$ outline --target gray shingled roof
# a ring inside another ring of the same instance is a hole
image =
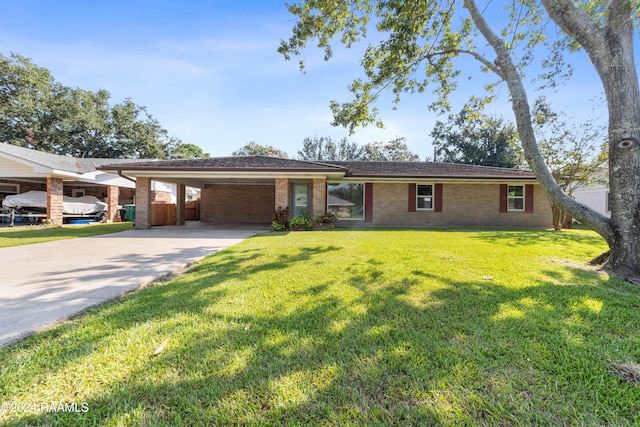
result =
[[[161,161],[150,163],[141,163],[113,164],[102,169],[112,170],[184,171],[267,171],[272,172],[285,171],[318,172],[322,171],[345,172],[345,177],[380,178],[460,178],[483,179],[535,179],[535,175],[529,171],[513,169],[448,163],[418,162],[379,162],[357,161],[306,161],[260,156],[240,156],[230,157]]]
[[[160,170],[165,171],[169,170],[184,171],[276,171],[343,171],[344,167],[325,163],[306,161],[256,155],[257,156],[251,156],[215,157],[207,158],[176,160],[165,160],[152,163],[142,162],[140,163],[112,164],[106,169],[110,170],[114,169],[121,170],[125,169],[130,170]]]
[[[491,178],[522,179],[535,179],[535,175],[530,171],[514,169],[472,165],[447,163],[427,162],[377,162],[355,161],[327,161],[327,163],[348,169],[347,177],[367,177],[372,178],[376,177],[409,178],[472,178],[476,179]]]
[[[125,163],[134,162],[139,163],[144,161],[137,159],[118,159],[96,158],[77,158],[49,153],[5,143],[0,143],[0,153],[4,153],[10,155],[56,170],[60,170],[82,174],[96,170],[99,167],[115,163]]]

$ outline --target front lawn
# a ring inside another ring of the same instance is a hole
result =
[[[125,222],[121,223],[95,224],[76,226],[71,226],[55,227],[40,225],[24,226],[0,229],[0,248],[30,244],[40,243],[50,241],[106,234],[127,230],[132,228],[132,222]]]
[[[640,365],[640,288],[584,268],[583,263],[605,250],[605,243],[591,231],[341,231],[262,234],[199,262],[188,274],[144,289],[51,330],[0,351],[0,422],[9,425],[205,425],[573,425],[640,425],[640,385],[615,373]]]

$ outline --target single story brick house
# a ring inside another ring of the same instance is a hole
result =
[[[179,197],[186,185],[201,189],[200,214],[201,221],[215,223],[251,223],[270,224],[273,212],[279,207],[290,207],[293,215],[298,216],[304,208],[312,217],[327,212],[336,213],[339,227],[512,228],[551,227],[551,205],[532,172],[512,169],[445,163],[413,162],[306,161],[259,156],[246,156],[113,164],[99,167],[103,171],[136,179],[136,229],[150,228],[150,183],[154,180],[177,183],[179,195],[176,210],[177,224],[184,224],[184,198]]]

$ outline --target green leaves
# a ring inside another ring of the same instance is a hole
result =
[[[15,53],[6,58],[0,54],[0,141],[58,154],[83,158],[87,157],[130,158],[188,158],[209,156],[198,147],[182,143],[178,138],[171,136],[145,108],[135,104],[130,98],[111,107],[109,91],[103,90],[95,92],[65,86],[57,82],[48,70],[32,63],[29,59]]]

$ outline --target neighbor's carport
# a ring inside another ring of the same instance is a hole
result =
[[[292,205],[292,184],[304,184],[308,185],[309,213],[313,216],[326,211],[326,185],[328,180],[343,178],[347,169],[339,166],[295,160],[260,156],[212,158],[117,164],[101,167],[100,170],[131,178],[136,181],[136,218],[135,225],[137,229],[146,229],[151,227],[151,181],[156,180],[177,184],[178,192],[176,208],[176,224],[181,225],[185,223],[185,204],[184,197],[185,185],[201,189],[200,214],[201,221],[220,224],[241,222],[245,223],[270,224],[273,211],[279,207],[287,207]]]
[[[120,192],[120,188],[133,188],[132,182],[118,175],[97,171],[97,167],[116,162],[125,163],[130,160],[114,159],[77,158],[54,154],[4,143],[0,143],[0,182],[6,187],[12,186],[18,194],[31,190],[46,191],[47,202],[46,217],[51,223],[60,225],[63,221],[63,203],[64,187],[69,186],[89,186],[105,188],[102,192],[106,195],[108,206],[108,220],[116,220]]]

